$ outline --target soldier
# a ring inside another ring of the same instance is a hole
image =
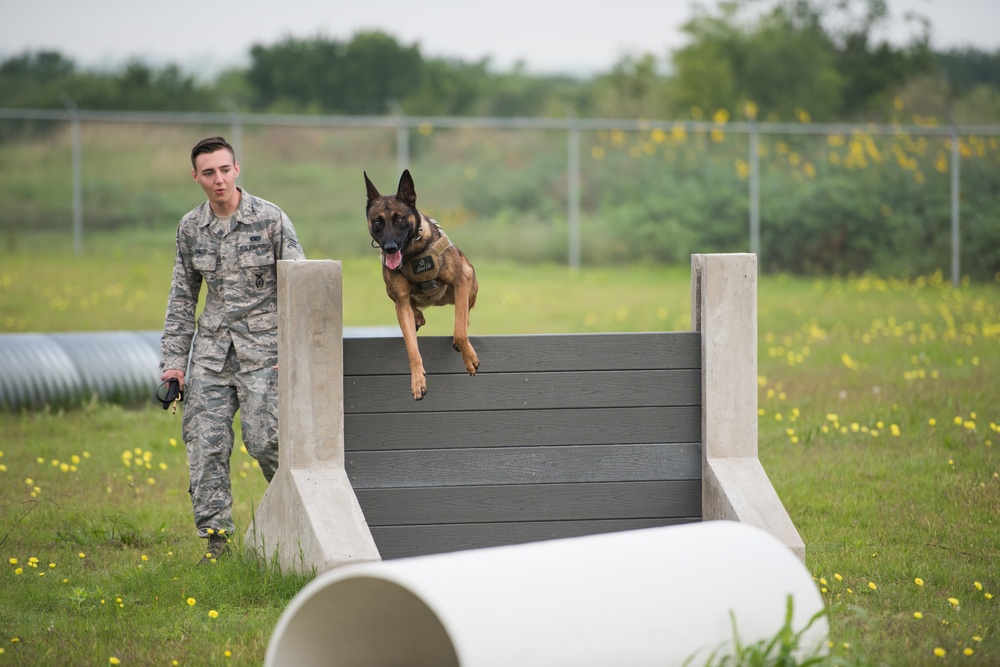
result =
[[[244,443],[270,483],[278,465],[277,398],[277,259],[305,259],[291,221],[278,206],[250,194],[235,184],[241,170],[232,146],[219,136],[200,140],[191,151],[192,174],[209,200],[180,219],[177,231],[175,259],[161,345],[162,380],[177,379],[185,391],[182,436],[187,448],[194,519],[199,537],[208,538],[208,548],[201,562],[221,556],[235,527],[231,512],[230,456],[234,442],[233,421],[239,408]],[[195,313],[203,281],[207,286],[205,305],[195,327]]]

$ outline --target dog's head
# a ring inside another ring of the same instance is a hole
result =
[[[370,236],[383,252],[385,266],[391,270],[398,269],[402,262],[402,251],[417,231],[420,220],[420,214],[416,207],[416,195],[413,180],[408,170],[403,170],[395,195],[382,195],[364,172],[367,194],[366,214]]]

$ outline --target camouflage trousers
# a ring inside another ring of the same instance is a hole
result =
[[[190,492],[195,523],[200,537],[207,537],[209,529],[231,535],[235,528],[232,516],[232,502],[230,462],[234,441],[233,421],[239,409],[243,440],[249,453],[256,459],[266,479],[270,482],[278,467],[278,429],[277,370],[269,366],[258,370],[241,372],[234,348],[230,347],[223,369],[218,373],[192,362],[186,381],[182,425],[182,436],[186,446],[190,471]]]

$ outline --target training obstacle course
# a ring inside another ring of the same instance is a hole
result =
[[[664,333],[484,336],[472,338],[482,363],[478,376],[469,378],[448,336],[420,338],[430,391],[422,402],[411,399],[406,353],[399,337],[343,339],[340,263],[332,261],[279,262],[280,466],[256,512],[244,543],[281,567],[320,575],[293,600],[271,637],[266,664],[423,665],[679,664],[695,654],[705,657],[738,631],[744,644],[772,637],[782,628],[788,598],[794,602],[793,630],[800,632],[823,605],[804,563],[805,547],[757,458],[756,257],[741,254],[692,256],[692,331]],[[802,651],[819,650],[827,628],[822,618],[803,636]]]

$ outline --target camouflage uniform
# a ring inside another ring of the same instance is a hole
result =
[[[230,458],[234,440],[232,424],[239,407],[243,437],[249,452],[258,462],[268,482],[277,469],[277,280],[276,259],[305,259],[290,220],[278,206],[243,191],[239,208],[228,225],[217,219],[208,201],[182,218],[177,229],[176,255],[161,345],[160,369],[187,370],[182,435],[187,447],[194,518],[200,537],[207,537],[209,528],[231,534],[235,530],[231,514]],[[195,337],[195,314],[202,282],[208,283],[204,310],[198,319]]]

